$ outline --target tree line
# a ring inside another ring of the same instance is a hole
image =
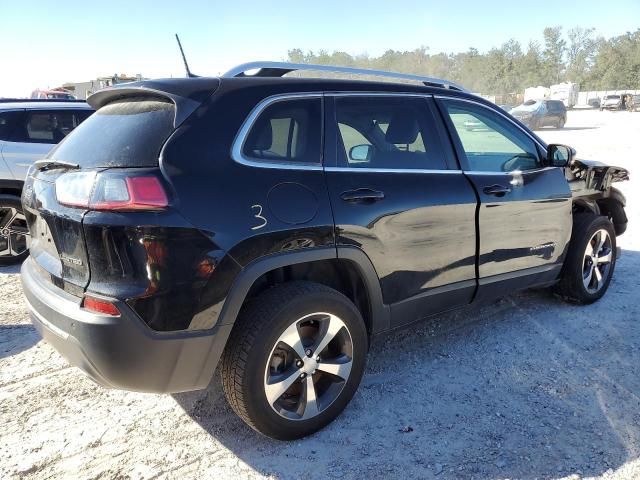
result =
[[[460,83],[469,90],[486,94],[494,94],[522,92],[525,88],[539,85],[548,86],[564,81],[577,82],[582,91],[589,90],[640,89],[640,29],[607,39],[597,35],[594,28],[575,27],[564,32],[560,25],[543,29],[543,42],[531,41],[525,48],[517,41],[512,38],[499,47],[494,47],[484,54],[473,48],[461,53],[430,53],[428,47],[424,46],[411,51],[389,50],[377,58],[366,54],[354,55],[340,51],[330,53],[325,50],[304,52],[300,49],[288,50],[288,61],[298,63],[310,63],[385,70],[444,78]]]

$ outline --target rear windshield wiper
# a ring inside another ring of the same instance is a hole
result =
[[[79,169],[80,165],[69,162],[58,160],[41,159],[33,163],[36,170],[40,171],[63,168],[66,169]]]

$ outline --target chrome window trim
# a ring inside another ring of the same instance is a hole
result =
[[[326,167],[324,171],[333,172],[354,172],[377,173],[419,173],[426,174],[424,173],[433,174],[461,174],[463,170],[435,169],[393,169],[361,167]]]
[[[474,175],[497,176],[495,175],[507,175],[511,176],[516,175],[526,175],[531,173],[535,173],[560,167],[544,166],[539,168],[527,170],[516,170],[505,172],[481,171],[473,170],[469,170],[463,171],[465,174]]]
[[[279,94],[268,97],[259,102],[251,111],[243,123],[240,129],[236,135],[232,144],[231,152],[231,156],[234,161],[240,164],[251,167],[276,169],[303,170],[322,171],[322,147],[320,152],[319,161],[314,163],[289,162],[269,160],[261,160],[247,157],[243,154],[243,150],[248,134],[251,130],[260,114],[267,108],[275,103],[291,100],[314,98],[322,99],[323,95],[320,91],[311,93],[295,93]],[[321,118],[319,123],[323,124],[323,118]]]
[[[403,97],[420,98],[432,98],[435,96],[430,93],[414,93],[410,92],[406,93],[400,92],[378,92],[358,91],[354,91],[334,92],[330,91],[323,94],[327,97],[346,97],[357,96],[380,97],[394,97],[399,96]]]
[[[394,173],[434,173],[438,174],[455,173],[461,173],[477,175],[511,175],[515,172],[466,171],[457,169],[385,169],[362,167],[322,167],[322,150],[319,163],[281,162],[268,160],[264,161],[245,157],[242,152],[246,138],[258,117],[266,108],[275,103],[282,101],[311,98],[360,96],[394,97],[398,96],[420,98],[434,98],[461,101],[477,105],[498,114],[515,126],[545,151],[546,147],[501,112],[496,111],[479,102],[473,100],[446,95],[436,95],[428,93],[378,92],[354,91],[356,92],[328,92],[288,93],[269,96],[258,103],[250,112],[236,135],[232,144],[231,157],[235,162],[249,167],[292,170],[302,170],[338,172]],[[543,166],[539,168],[518,172],[522,174],[532,173],[556,167]]]

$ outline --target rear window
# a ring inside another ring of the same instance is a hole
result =
[[[98,167],[136,167],[157,166],[160,149],[173,130],[175,108],[173,103],[158,98],[136,97],[112,102],[101,108],[84,122],[50,154],[50,158],[78,164],[85,168]]]

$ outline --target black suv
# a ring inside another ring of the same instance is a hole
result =
[[[453,308],[484,302],[519,289],[553,285],[561,296],[580,303],[596,302],[607,290],[617,258],[616,237],[626,229],[625,199],[610,183],[629,177],[624,169],[575,160],[570,147],[546,144],[519,122],[493,104],[442,80],[394,74],[397,78],[418,80],[421,85],[279,77],[295,69],[323,70],[330,67],[283,64],[247,64],[220,77],[146,81],[98,92],[88,100],[97,111],[30,171],[22,199],[31,235],[31,256],[22,266],[22,283],[33,321],[43,336],[71,362],[103,386],[151,392],[175,392],[206,388],[219,362],[224,390],[233,409],[253,428],[272,437],[289,440],[314,432],[333,420],[348,404],[362,377],[371,338]],[[469,131],[464,126],[467,121],[479,121],[486,127]],[[388,73],[334,68],[341,71],[392,76]]]
[[[567,119],[567,112],[566,107],[562,101],[558,100],[529,100],[511,110],[510,114],[519,120],[530,129],[534,130],[549,126],[557,128],[563,128]]]

